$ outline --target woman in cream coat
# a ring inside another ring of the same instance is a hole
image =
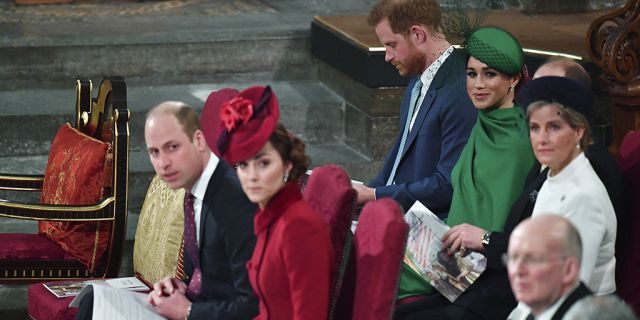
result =
[[[556,102],[539,101],[531,104],[526,111],[529,122],[531,143],[536,157],[540,163],[549,167],[548,177],[540,189],[533,211],[533,216],[549,213],[558,214],[568,218],[578,230],[582,239],[583,249],[580,278],[594,293],[601,295],[615,292],[615,246],[617,223],[614,209],[604,186],[583,153],[591,142],[589,123],[583,114],[588,112],[579,106],[566,106]]]

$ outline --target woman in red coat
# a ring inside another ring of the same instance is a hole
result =
[[[305,144],[290,133],[278,122],[279,114],[278,100],[269,87],[253,87],[239,93],[236,97],[228,101],[216,101],[215,97],[209,96],[203,112],[203,119],[212,119],[210,128],[205,128],[208,145],[229,163],[235,166],[243,189],[250,200],[260,206],[254,221],[254,229],[257,239],[252,258],[247,264],[251,284],[259,299],[260,314],[254,319],[327,319],[329,306],[330,272],[332,257],[328,226],[310,207],[302,198],[297,181],[306,171],[310,160],[305,154]]]

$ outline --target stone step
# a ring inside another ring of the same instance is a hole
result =
[[[3,36],[0,40],[0,77],[13,80],[2,82],[1,86],[13,89],[32,85],[36,83],[50,84],[71,79],[77,75],[96,78],[106,74],[117,74],[128,78],[132,77],[143,78],[145,83],[159,84],[189,82],[195,79],[211,79],[211,75],[266,71],[279,78],[302,78],[308,73],[303,67],[310,64],[307,35],[310,14],[291,13],[286,16],[257,1],[243,1],[254,2],[257,12],[248,12],[231,15],[208,16],[206,11],[199,17],[180,19],[170,14],[158,16],[142,15],[134,18],[123,16],[95,16],[90,19],[76,20],[71,16],[61,21],[42,21],[32,24],[32,32],[25,33],[20,23],[10,23],[3,25]]]
[[[78,75],[93,78],[116,74],[148,84],[186,83],[208,81],[221,74],[264,72],[269,74],[271,79],[313,79],[311,54],[308,48],[309,24],[315,14],[335,12],[364,12],[372,5],[367,0],[345,1],[312,1],[286,0],[270,1],[250,0],[218,1],[109,2],[67,4],[26,8],[14,5],[12,1],[0,2],[0,25],[4,35],[0,39],[0,78],[12,80],[0,82],[0,88],[29,88],[34,85],[54,86],[60,82],[71,81]]]
[[[214,83],[196,83],[192,84],[143,86],[129,85],[127,91],[128,105],[133,117],[130,122],[131,142],[131,150],[144,150],[144,118],[147,111],[152,107],[163,101],[170,100],[182,101],[200,110],[209,93],[213,90],[225,87],[233,87],[241,90],[252,85],[270,84],[279,98],[281,109],[281,120],[288,128],[307,143],[316,144],[339,142],[344,138],[344,100],[336,95],[319,82],[310,80],[292,81],[272,81],[260,79],[260,74],[250,81],[239,81],[236,76],[228,80]],[[47,154],[52,140],[61,124],[72,120],[75,101],[74,82],[62,89],[26,89],[7,91],[0,91],[0,126],[2,132],[0,143],[3,147],[0,151],[0,156],[39,155]],[[95,87],[99,85],[100,79],[95,79]]]

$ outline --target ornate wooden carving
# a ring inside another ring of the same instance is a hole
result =
[[[612,123],[613,129],[610,150],[616,155],[623,138],[629,130],[640,130],[640,0],[629,0],[624,7],[597,19],[589,27],[587,37],[589,52],[592,59],[603,71],[603,75],[599,80],[600,88],[611,96],[613,104],[612,115]]]

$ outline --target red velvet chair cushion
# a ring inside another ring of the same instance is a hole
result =
[[[401,265],[407,238],[408,226],[404,221],[402,211],[396,202],[388,197],[377,201],[367,203],[364,207],[359,218],[354,238],[354,248],[356,260],[355,268],[356,277],[352,319],[383,320],[390,320],[394,306]]]
[[[34,234],[20,234],[4,233],[0,235],[0,258],[1,261],[54,261],[69,260],[73,258],[68,254],[58,245],[46,237]]]
[[[333,249],[335,253],[331,280],[334,285],[338,277],[339,268],[342,264],[346,241],[352,218],[356,191],[352,188],[350,179],[347,173],[340,167],[336,165],[327,165],[315,169],[309,178],[305,187],[303,197],[315,211],[320,214],[330,228],[330,233]]]
[[[104,185],[105,167],[105,161],[109,144],[92,138],[65,124],[59,130],[52,144],[45,173],[41,201],[46,204],[83,205],[98,203],[101,199]],[[39,233],[48,237],[83,264],[92,272],[99,263],[107,247],[110,236],[111,222],[39,222]]]
[[[617,239],[624,239],[625,243],[622,248],[621,252],[616,252],[617,266],[616,274],[617,292],[629,305],[631,305],[636,313],[640,315],[640,275],[637,268],[640,263],[640,131],[634,131],[627,133],[619,150],[619,157],[618,162],[623,176],[625,197],[627,208],[627,212],[625,216],[619,218],[618,225],[618,232],[622,235]]]
[[[28,286],[28,313],[31,319],[38,320],[52,319],[61,320],[74,320],[79,310],[78,308],[69,308],[68,305],[73,299],[73,297],[61,298],[56,297],[44,287],[42,283],[33,284]]]

